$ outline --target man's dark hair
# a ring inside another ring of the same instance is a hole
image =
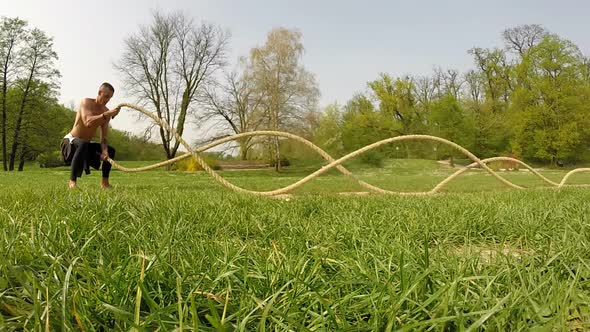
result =
[[[113,86],[109,83],[107,82],[103,82],[105,83],[102,83],[99,89],[106,88],[110,89],[114,94],[115,90]]]

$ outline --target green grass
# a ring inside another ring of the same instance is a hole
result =
[[[44,330],[47,323],[50,330],[173,330],[348,330],[352,331],[423,330],[588,330],[590,321],[590,189],[535,189],[523,191],[509,190],[482,172],[473,172],[454,183],[445,194],[429,197],[368,196],[344,197],[324,193],[360,189],[334,171],[306,185],[289,201],[240,195],[223,190],[205,174],[157,171],[135,174],[113,173],[114,190],[105,193],[99,189],[99,171],[81,179],[78,191],[65,191],[68,171],[64,168],[0,174],[0,330]],[[397,190],[427,190],[453,171],[427,161],[393,161],[380,170],[351,165],[352,170],[370,183]],[[222,172],[230,181],[250,188],[271,189],[294,181],[318,168],[314,164],[301,168],[293,167],[278,175],[268,171]],[[523,185],[542,186],[541,182],[525,172],[505,172],[506,176]],[[557,181],[566,172],[552,171],[542,173]],[[587,173],[572,178],[577,183],[590,183]]]

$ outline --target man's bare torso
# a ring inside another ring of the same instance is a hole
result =
[[[96,125],[88,127],[84,124],[81,116],[81,112],[86,112],[86,114],[94,116],[103,114],[105,112],[109,110],[104,106],[97,104],[95,99],[85,98],[77,112],[76,117],[73,128],[70,132],[72,136],[89,141],[95,136],[97,128],[101,125]]]

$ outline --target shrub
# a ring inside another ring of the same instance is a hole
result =
[[[280,158],[281,167],[289,166],[291,165],[290,161],[285,155],[281,155]],[[270,160],[269,163],[271,167],[275,167],[276,163],[276,161],[274,158]]]
[[[190,158],[185,159],[175,163],[174,169],[181,171],[192,172],[199,171],[203,170],[201,166],[194,158],[190,157]],[[218,170],[221,168],[217,160],[211,156],[205,154],[201,155],[209,167],[210,167],[214,170]]]
[[[51,168],[65,166],[65,163],[62,161],[61,156],[61,152],[59,151],[54,151],[52,152],[48,152],[40,154],[37,158],[37,162],[38,162],[40,167],[43,168]]]

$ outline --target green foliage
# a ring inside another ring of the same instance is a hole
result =
[[[510,115],[505,111],[497,112],[493,112],[493,104],[486,101],[474,115],[476,136],[475,141],[474,153],[482,157],[491,157],[506,154],[510,152],[509,140],[513,132]]]
[[[378,79],[368,84],[374,96],[379,102],[379,112],[383,119],[393,123],[391,130],[395,131],[398,135],[403,135],[415,133],[419,133],[424,122],[422,115],[416,105],[414,93],[415,88],[411,79],[407,77],[403,78],[394,79],[387,74],[381,74]]]
[[[474,48],[468,51],[474,57],[475,63],[484,78],[485,101],[489,104],[492,112],[500,112],[504,110],[509,99],[513,75],[513,70],[512,66],[508,64],[507,55],[503,50],[497,48],[491,49]]]
[[[514,93],[512,111],[516,120],[515,127],[515,137],[512,142],[514,150],[526,158],[549,161],[554,163],[558,160],[577,161],[583,160],[583,156],[589,153],[583,150],[590,139],[590,103],[590,85],[582,79],[584,67],[583,58],[578,48],[570,42],[554,35],[550,35],[526,53],[522,62],[518,67],[518,73],[521,83]]]
[[[394,135],[393,129],[394,125],[393,119],[385,116],[376,110],[370,100],[366,96],[358,94],[349,101],[345,107],[343,116],[342,133],[342,144],[345,152],[351,152],[367,145]],[[379,150],[373,150],[361,156],[361,160],[372,165],[379,165],[381,160],[386,156],[387,149],[381,149]]]
[[[335,103],[330,105],[325,108],[321,116],[320,115],[319,125],[314,134],[314,143],[323,149],[331,155],[335,157],[341,155],[344,149],[342,141],[342,135],[343,117],[339,105]]]
[[[453,95],[447,95],[433,103],[431,107],[431,111],[429,119],[431,134],[435,136],[447,139],[456,143],[472,151],[475,144],[475,132],[473,115],[465,111],[461,106],[458,100]],[[444,145],[439,145],[439,155],[443,156],[448,155],[456,155],[459,153],[455,150]]]
[[[19,147],[26,147],[26,153],[25,160],[35,160],[41,153],[49,153],[59,150],[59,145],[63,137],[70,129],[74,121],[75,113],[68,109],[58,104],[54,96],[54,93],[48,85],[40,82],[33,82],[28,98],[27,111],[23,114],[19,139]],[[7,119],[9,124],[14,124],[18,115],[17,111],[21,100],[23,91],[17,88],[12,88],[8,90],[7,99],[8,117]],[[13,141],[13,137],[14,125],[8,126],[8,146],[12,145]],[[20,159],[20,148],[17,152]]]
[[[279,139],[281,167],[290,165],[290,161],[299,160],[319,160],[322,158],[317,153],[302,143],[289,139]],[[266,160],[274,166],[277,160],[275,155],[271,153],[269,154],[272,150],[267,148],[267,153],[259,159],[263,159]],[[304,134],[295,132],[296,135],[302,135]],[[301,136],[305,138],[307,137]]]
[[[64,162],[62,160],[60,151],[54,151],[52,152],[48,152],[42,153],[37,157],[37,161],[40,167],[43,168],[53,168],[58,167],[65,166]]]
[[[109,131],[109,140],[108,138],[109,145],[113,146],[116,150],[116,160],[161,160],[165,159],[165,154],[160,144],[153,143],[142,138],[131,134],[131,133],[110,128]]]
[[[280,157],[280,162],[282,166],[289,166],[291,165],[291,161],[290,160],[287,156],[288,153],[283,153]],[[271,167],[275,167],[276,165],[276,159],[272,158],[268,161]],[[306,159],[298,159],[301,160],[305,160],[309,158],[304,158]],[[316,157],[317,159],[317,156]]]
[[[458,76],[458,71],[436,69],[432,78],[395,77],[381,73],[377,79],[368,83],[369,94],[354,96],[344,108],[341,117],[334,105],[327,108],[315,133],[315,140],[319,145],[335,154],[347,153],[383,139],[401,135],[428,133],[451,140],[465,147],[481,158],[503,155],[515,156],[533,162],[552,162],[580,163],[590,160],[590,149],[586,146],[590,138],[590,59],[582,54],[575,44],[556,35],[548,34],[541,26],[531,25],[506,30],[504,37],[507,42],[506,51],[499,48],[474,48],[468,51],[474,58],[477,69],[467,72],[462,81]],[[430,143],[403,143],[395,146],[387,146],[363,156],[365,162],[376,165],[385,157],[422,158],[445,158],[458,156],[453,150],[443,146],[438,149]],[[517,57],[511,57],[510,51],[516,53]]]

